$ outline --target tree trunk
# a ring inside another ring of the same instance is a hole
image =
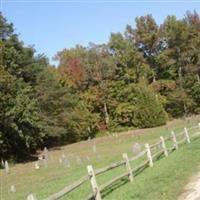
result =
[[[198,72],[196,76],[197,76],[197,81],[200,82],[200,78]]]
[[[105,102],[104,104],[104,108],[105,120],[107,126],[109,123],[109,115],[107,111],[107,106]]]
[[[155,83],[156,82],[155,73],[153,71],[153,83]]]

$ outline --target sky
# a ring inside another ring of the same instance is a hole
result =
[[[24,41],[25,45],[34,45],[34,47],[37,51],[37,53],[44,53],[49,59],[51,63],[55,64],[57,63],[51,59],[55,54],[65,48],[71,48],[78,44],[87,46],[89,42],[98,43],[96,44],[106,43],[109,39],[111,32],[124,32],[126,25],[130,23],[134,28],[135,24],[134,20],[138,16],[142,16],[148,14],[152,14],[158,24],[162,23],[166,16],[171,15],[175,15],[179,18],[182,18],[187,10],[195,10],[200,14],[200,0],[123,0],[81,0],[11,0],[0,0],[0,10],[9,22],[13,22],[15,27],[15,32],[19,34],[20,39]]]

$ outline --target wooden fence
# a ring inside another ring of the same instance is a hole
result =
[[[82,185],[86,182],[90,180],[92,192],[84,199],[87,200],[93,198],[96,200],[102,200],[101,194],[104,190],[110,186],[115,182],[127,176],[130,182],[134,182],[134,177],[136,172],[147,167],[152,167],[155,160],[162,155],[166,157],[173,151],[178,149],[180,144],[186,143],[189,144],[193,138],[200,136],[200,123],[196,126],[188,128],[185,127],[183,131],[177,134],[175,134],[172,130],[171,134],[166,137],[161,136],[158,142],[151,144],[145,143],[145,149],[136,156],[129,158],[128,157],[127,153],[123,153],[121,161],[114,163],[99,169],[94,170],[92,165],[87,165],[87,169],[88,175],[84,176],[70,185],[64,188],[58,192],[52,195],[44,200],[56,200],[68,194]],[[97,178],[98,175],[105,173],[111,170],[119,167],[124,165],[126,167],[126,171],[102,185],[98,185]],[[145,155],[146,155],[146,159],[140,165],[133,169],[131,167],[130,163],[135,161]],[[36,199],[34,195],[30,194],[27,198],[27,200],[34,200]],[[172,146],[167,148],[166,142],[172,141]],[[157,152],[151,153],[156,149]]]

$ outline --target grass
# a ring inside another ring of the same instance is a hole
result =
[[[180,194],[185,184],[187,183],[188,179],[193,172],[199,169],[200,159],[199,155],[200,149],[200,139],[194,141],[189,145],[182,146],[179,150],[174,152],[168,157],[160,160],[154,163],[154,168],[148,168],[136,177],[135,178],[134,183],[128,183],[123,186],[118,188],[107,195],[104,199],[121,199],[126,200],[124,199],[143,200],[175,200]]]
[[[162,127],[148,129],[136,130],[132,132],[119,134],[118,139],[110,136],[96,138],[96,139],[65,146],[50,150],[51,159],[48,164],[47,168],[34,169],[34,162],[17,164],[11,167],[10,174],[6,175],[3,170],[0,170],[1,176],[1,189],[0,200],[21,200],[26,199],[27,195],[31,193],[35,193],[38,200],[41,200],[58,191],[67,185],[69,185],[74,181],[87,174],[86,167],[88,164],[92,164],[94,168],[104,167],[106,165],[122,159],[122,153],[127,152],[129,156],[132,156],[132,145],[137,142],[142,145],[147,142],[152,143],[158,141],[160,135],[167,136],[172,128],[176,133],[182,131],[184,126],[190,127],[191,126],[196,125],[200,118],[200,117],[196,117],[189,120],[175,120]],[[108,190],[103,193],[104,199],[132,199],[165,200],[176,199],[181,192],[182,188],[187,181],[191,174],[197,170],[200,160],[198,154],[200,150],[200,140],[195,140],[189,145],[184,145],[176,151],[169,155],[169,157],[161,159],[154,163],[154,167],[145,169],[142,173],[135,177],[134,183],[129,183],[127,179],[120,181],[115,184]],[[71,199],[77,200],[85,197],[91,192],[91,188],[89,182],[80,187],[77,191],[74,191],[69,195],[60,199]],[[109,172],[104,175],[98,175],[97,180],[100,185],[122,173],[126,170],[124,167],[120,167]],[[64,165],[58,162],[64,152],[70,162],[71,167],[64,167]],[[11,185],[15,185],[17,190],[14,194],[9,191]],[[96,145],[97,153],[93,153],[92,148],[94,144]],[[77,164],[77,156],[82,159],[82,164]],[[138,162],[133,162],[131,166],[136,166]],[[87,155],[90,159],[90,162],[87,158]],[[137,161],[141,162],[142,160]]]

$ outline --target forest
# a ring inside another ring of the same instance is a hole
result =
[[[172,118],[177,118],[200,113],[200,15],[195,11],[187,11],[181,20],[173,16],[167,16],[162,24],[157,24],[152,15],[140,16],[135,19],[135,26],[127,25],[123,33],[111,33],[109,40],[106,44],[98,44],[91,43],[86,47],[77,44],[74,48],[60,50],[53,58],[60,63],[56,66],[51,65],[45,55],[38,54],[32,46],[25,46],[15,31],[14,25],[6,20],[2,13],[0,13],[0,157],[16,160],[27,158],[39,148],[71,143],[95,137],[100,132],[108,132],[130,128],[145,128],[163,125]]]

